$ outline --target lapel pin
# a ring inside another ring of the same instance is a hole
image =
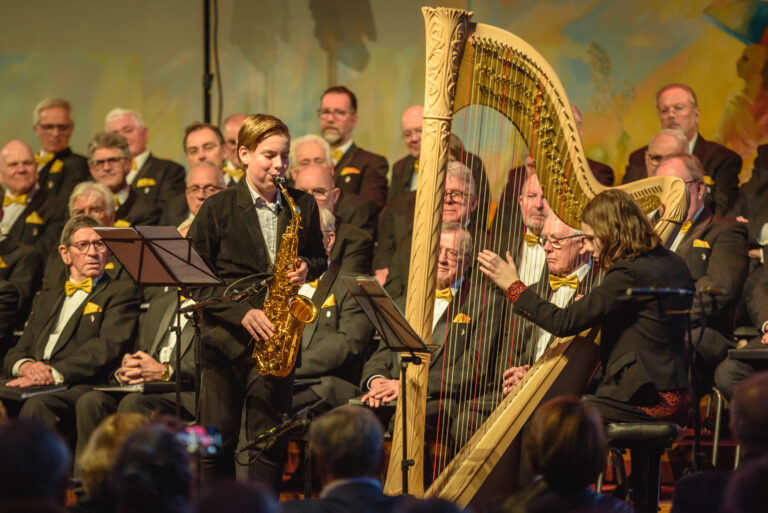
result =
[[[327,311],[326,312],[326,317],[330,318],[331,316],[331,311],[329,310]]]
[[[345,178],[345,182],[348,183],[351,181],[351,177],[350,176],[346,176]]]
[[[95,318],[93,314],[91,314],[90,317],[90,322],[93,323],[95,322]]]
[[[150,190],[149,186],[144,188],[144,193],[147,194],[149,194]]]
[[[48,185],[47,183],[49,189],[53,189],[54,185],[53,181],[48,181]]]

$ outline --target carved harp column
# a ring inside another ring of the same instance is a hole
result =
[[[456,77],[464,47],[468,23],[472,13],[456,9],[423,8],[429,50],[426,65],[426,81],[418,190],[416,198],[406,309],[406,319],[427,344],[431,340],[437,260],[441,226],[445,171],[448,159]],[[419,354],[421,365],[408,365],[406,380],[408,391],[406,419],[408,423],[407,436],[408,458],[415,462],[409,473],[408,492],[417,497],[423,496],[423,473],[426,394],[430,354]],[[403,493],[401,461],[403,439],[401,430],[396,429],[393,435],[391,455],[384,492],[391,495]],[[394,425],[402,426],[402,402],[399,400]]]

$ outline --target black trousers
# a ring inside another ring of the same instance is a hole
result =
[[[243,408],[245,406],[245,432],[248,443],[277,425],[290,413],[293,388],[293,373],[284,378],[260,375],[248,355],[244,355],[239,360],[229,361],[214,348],[207,347],[204,351],[198,422],[205,427],[213,426],[222,434],[222,448],[217,454],[202,457],[201,476],[204,484],[209,485],[217,480],[233,478],[235,474],[235,453]],[[284,439],[267,438],[241,455],[239,461],[248,460],[248,477],[268,483],[278,492],[281,483],[284,454]]]

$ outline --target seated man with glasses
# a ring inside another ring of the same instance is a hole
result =
[[[237,141],[238,133],[243,123],[249,115],[242,113],[236,113],[228,116],[224,121],[222,130],[224,138],[223,152],[224,156],[224,160],[222,168],[225,174],[225,182],[226,186],[231,186],[237,183],[243,175],[244,171],[237,154]]]
[[[124,137],[116,133],[110,132],[102,132],[95,135],[91,140],[88,147],[90,171],[94,181],[104,184],[112,191],[116,207],[114,227],[124,227],[150,225],[158,225],[162,212],[161,207],[138,193],[127,183],[126,178],[131,170],[132,162],[131,155],[128,143]]]
[[[657,176],[667,176],[679,178],[687,185],[690,201],[686,221],[669,248],[684,259],[693,278],[699,295],[694,299],[692,321],[692,342],[696,347],[696,375],[700,381],[701,391],[708,391],[713,381],[715,368],[727,355],[727,349],[734,347],[733,336],[735,310],[748,272],[749,263],[747,253],[747,229],[745,224],[723,218],[711,211],[705,204],[707,192],[702,165],[694,155],[676,154],[665,157],[658,167]]]
[[[539,243],[545,253],[548,275],[542,278],[541,282],[532,287],[541,296],[562,309],[590,290],[594,277],[594,271],[590,259],[590,254],[585,244],[584,234],[568,225],[550,211],[544,223],[539,239]],[[521,328],[511,335],[517,339],[506,345],[513,354],[501,355],[500,362],[513,362],[513,366],[503,371],[503,393],[508,394],[534,362],[540,358],[550,343],[554,340],[554,336],[540,327],[520,317],[518,317]]]
[[[201,161],[192,168],[187,177],[187,184],[184,195],[178,195],[170,201],[159,223],[164,226],[171,225],[177,225],[178,232],[185,236],[204,201],[209,197],[225,189],[224,172],[213,163],[208,161]]]
[[[373,265],[376,278],[386,289],[392,298],[396,299],[406,294],[409,270],[416,196],[414,191],[396,197],[388,206],[381,218],[379,240],[375,251]],[[455,222],[476,234],[484,231],[482,226],[476,227],[471,224],[472,215],[478,207],[478,201],[476,183],[469,168],[459,161],[449,161],[446,168],[445,193],[443,203],[442,223]]]
[[[33,127],[41,145],[41,150],[35,157],[38,173],[38,182],[41,188],[54,197],[68,197],[76,184],[89,179],[87,159],[80,155],[73,153],[69,146],[70,139],[74,129],[74,119],[69,101],[57,98],[48,98],[43,100],[35,107],[34,114],[35,123]]]
[[[93,228],[101,224],[91,217],[79,216],[69,220],[64,227],[58,251],[69,272],[69,279],[63,286],[44,290],[34,300],[30,317],[23,334],[17,345],[9,351],[4,360],[4,373],[12,379],[5,385],[11,387],[27,387],[58,384],[68,384],[68,389],[34,396],[19,404],[9,403],[10,408],[17,410],[19,417],[33,419],[64,432],[73,425],[75,401],[94,384],[104,382],[123,354],[131,349],[140,302],[138,291],[134,285],[125,281],[113,281],[104,271],[109,255],[108,249]]]
[[[352,134],[358,120],[357,109],[357,99],[353,92],[343,86],[334,86],[326,90],[321,97],[321,106],[318,112],[322,137],[331,145],[331,155],[335,169],[335,183],[345,193],[358,194],[364,199],[373,202],[380,211],[386,203],[388,187],[387,179],[388,163],[385,157],[366,151],[354,144]]]
[[[342,271],[354,274],[370,275],[374,248],[374,242],[371,236],[359,228],[343,221],[340,217],[335,214],[335,207],[341,193],[340,189],[334,185],[333,172],[331,166],[311,164],[303,168],[295,178],[294,183],[295,188],[313,195],[318,205],[328,210],[334,215],[335,239],[329,258],[338,265]]]

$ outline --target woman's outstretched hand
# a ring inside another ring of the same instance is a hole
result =
[[[500,256],[489,250],[483,250],[478,255],[477,259],[480,266],[480,270],[494,282],[497,286],[506,291],[512,283],[520,279],[513,259],[508,250],[506,253],[506,263]]]

